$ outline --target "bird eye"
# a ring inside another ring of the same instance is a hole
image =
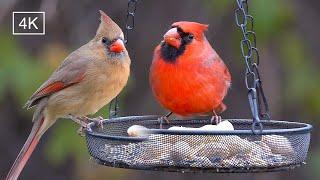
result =
[[[193,34],[189,34],[188,37],[190,40],[194,38],[194,35]]]
[[[106,44],[107,42],[107,38],[105,37],[103,37],[101,41],[102,41],[102,43]]]

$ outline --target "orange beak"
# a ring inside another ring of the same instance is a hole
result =
[[[181,44],[181,38],[178,32],[177,33],[177,28],[173,28],[171,29],[165,33],[164,37],[164,41],[168,44],[176,48],[176,49],[180,49],[179,48]]]
[[[118,39],[110,45],[109,48],[110,51],[115,53],[119,53],[123,51],[124,51],[125,47],[123,41],[120,39]]]

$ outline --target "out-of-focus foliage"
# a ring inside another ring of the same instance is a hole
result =
[[[281,38],[281,35],[287,31],[287,30],[294,21],[294,15],[293,8],[289,0],[284,0],[281,1],[277,0],[273,0],[263,1],[259,0],[257,1],[249,1],[250,5],[250,12],[253,16],[255,20],[254,25],[255,30],[258,37],[259,45],[261,47],[261,42],[272,41],[276,38]]]
[[[318,148],[316,149],[314,149],[309,155],[310,166],[309,166],[312,171],[312,172],[314,175],[314,177],[320,177],[320,173],[319,169],[320,163],[320,149]]]
[[[117,22],[124,24],[124,17],[126,9],[126,1],[104,1],[92,3],[91,1],[80,1],[73,5],[70,1],[58,1],[40,1],[44,2],[53,2],[50,6],[57,5],[51,13],[52,17],[48,24],[49,38],[41,41],[44,45],[38,47],[42,51],[35,51],[39,54],[30,53],[22,44],[27,44],[24,39],[13,35],[0,24],[0,105],[6,104],[5,99],[8,93],[13,97],[18,110],[29,119],[31,125],[31,115],[33,111],[21,110],[28,97],[48,78],[51,73],[70,52],[79,45],[74,42],[83,42],[90,38],[87,34],[88,29],[80,28],[89,25],[95,28],[98,23],[97,17],[91,17],[94,13],[98,14],[98,9],[110,8],[111,18],[116,18]],[[310,48],[310,43],[299,29],[298,24],[301,20],[294,4],[299,7],[301,1],[277,0],[249,0],[249,11],[254,17],[254,27],[257,37],[257,45],[260,51],[261,57],[271,57],[273,61],[269,59],[261,59],[265,64],[272,63],[278,63],[281,84],[271,83],[271,86],[278,86],[279,91],[277,95],[282,97],[270,96],[268,90],[266,93],[269,99],[278,98],[281,105],[276,106],[282,114],[277,116],[281,118],[284,113],[292,113],[303,121],[308,121],[313,124],[319,124],[320,110],[320,73],[314,53]],[[184,20],[187,15],[194,16],[208,16],[207,20],[210,25],[209,31],[214,32],[218,31],[223,37],[213,43],[221,47],[221,54],[231,54],[229,62],[231,71],[234,77],[233,81],[232,93],[239,94],[245,96],[245,92],[238,91],[244,84],[236,82],[242,80],[242,74],[235,74],[243,70],[244,64],[240,56],[240,42],[241,34],[234,21],[234,12],[236,5],[236,1],[222,0],[213,0],[193,1],[182,0],[178,1],[140,1],[137,11],[135,29],[130,37],[129,48],[136,48],[136,52],[129,52],[138,59],[132,62],[133,70],[131,80],[124,92],[134,94],[133,102],[121,101],[122,110],[131,106],[148,106],[149,110],[156,108],[149,89],[142,92],[131,92],[139,87],[148,87],[147,82],[140,82],[147,76],[148,68],[139,66],[141,64],[148,64],[152,57],[145,57],[149,52],[139,51],[147,49],[152,44],[151,39],[159,39],[162,35],[157,33],[157,37],[145,37],[146,32],[159,32],[159,26],[171,23],[173,16],[175,21]],[[86,179],[101,179],[108,176],[108,179],[129,179],[129,172],[117,169],[109,169],[88,165],[88,155],[84,139],[77,134],[78,126],[69,120],[60,120],[52,129],[49,134],[48,141],[44,143],[46,157],[55,168],[71,157],[76,159],[78,174]],[[318,167],[320,166],[320,158],[319,147],[311,147],[310,160],[308,166],[303,174],[308,174],[312,177],[320,178]],[[270,78],[270,69],[265,69],[264,79]],[[237,99],[231,99],[236,104],[247,105],[247,101],[241,102]],[[107,109],[103,108],[97,115],[107,116]],[[228,105],[229,110],[242,107],[234,107],[233,102]],[[304,23],[316,22],[310,18],[304,19]],[[30,5],[34,3],[38,5],[38,1],[28,0]],[[222,177],[226,179],[237,179],[242,177],[235,176],[234,178]],[[318,145],[317,139],[312,139],[314,145]],[[318,137],[319,132],[314,132],[313,137]],[[71,38],[71,42],[63,41],[67,38]],[[217,34],[210,34],[215,40]],[[218,28],[222,26],[234,29]],[[142,36],[145,41],[138,41]],[[231,114],[232,117],[237,117],[237,114]],[[148,9],[152,9],[152,15]],[[156,2],[160,6],[155,6]],[[85,18],[77,17],[81,15]],[[135,31],[140,28],[140,32]],[[18,8],[21,4],[17,3]]]
[[[60,122],[55,125],[58,126],[54,129],[56,130],[51,134],[49,141],[46,146],[46,153],[47,157],[53,164],[58,165],[64,161],[70,155],[71,155],[75,156],[77,160],[81,160],[84,158],[88,158],[86,147],[84,139],[77,134],[77,130],[79,127],[73,124],[72,125],[71,120],[61,120],[64,122]],[[70,121],[70,122],[66,122],[66,121]]]
[[[9,32],[0,31],[0,50],[1,48],[0,59],[1,59],[0,64],[1,69],[0,74],[0,83],[1,81],[0,90],[0,102],[4,96],[5,90],[10,89],[13,94],[18,98],[20,105],[27,100],[28,96],[30,96],[35,89],[41,82],[45,80],[48,75],[48,69],[50,69],[47,64],[41,61],[36,60],[28,55],[24,52],[23,47],[19,47],[17,42],[12,37]]]
[[[208,5],[209,10],[213,13],[209,13],[212,15],[219,15],[224,14],[229,11],[229,7],[230,9],[234,3],[233,1],[216,1],[208,0],[204,0],[203,3],[207,5]]]
[[[293,32],[288,31],[286,34],[280,42],[283,64],[286,68],[286,80],[285,97],[288,104],[300,104],[306,108],[300,111],[306,116],[309,117],[315,116],[320,117],[320,98],[319,94],[320,90],[320,85],[319,81],[320,73],[317,69],[317,67],[312,64],[311,57],[308,52],[306,48],[305,43],[302,38],[298,36]]]

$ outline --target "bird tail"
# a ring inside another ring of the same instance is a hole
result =
[[[17,157],[8,174],[6,178],[6,180],[16,180],[19,176],[24,167],[31,155],[38,143],[43,133],[49,128],[45,127],[48,126],[47,120],[45,116],[43,115],[43,111],[45,107],[43,103],[39,103],[36,111],[33,118],[34,122],[31,132],[20,152]]]

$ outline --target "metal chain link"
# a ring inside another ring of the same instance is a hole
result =
[[[125,27],[124,42],[126,45],[128,42],[129,36],[129,31],[133,31],[135,24],[135,18],[134,20],[136,10],[137,8],[137,4],[138,0],[128,0],[127,7],[126,23]],[[110,102],[109,109],[109,118],[113,118],[118,117],[119,111],[120,110],[119,107],[118,103],[119,99],[119,95],[118,95]]]
[[[256,134],[263,130],[263,126],[259,119],[270,119],[269,108],[266,97],[264,93],[259,71],[258,67],[259,65],[259,52],[256,46],[256,35],[254,31],[254,20],[253,16],[249,14],[248,9],[248,0],[236,0],[238,8],[235,11],[235,17],[236,25],[241,29],[242,35],[242,39],[240,43],[241,53],[245,61],[246,72],[245,75],[245,84],[248,90],[248,95],[249,103],[251,110],[253,118],[252,131]],[[262,107],[261,101],[264,105]],[[257,130],[256,128],[260,128]]]
[[[128,2],[127,9],[126,24],[125,39],[125,43],[127,44],[129,39],[128,34],[129,36],[129,31],[132,31],[134,29],[135,25],[135,19],[134,19],[137,6],[137,4],[138,0],[129,0]]]

